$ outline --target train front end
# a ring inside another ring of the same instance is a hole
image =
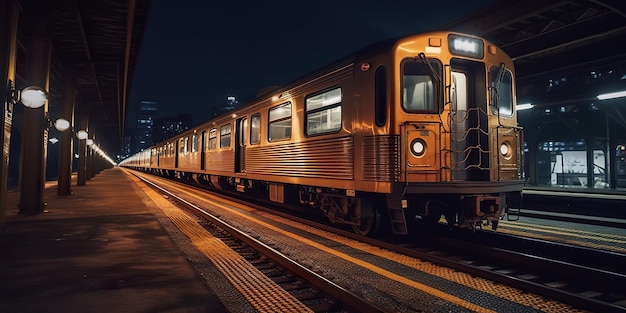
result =
[[[451,225],[467,228],[474,228],[489,225],[494,229],[505,210],[520,198],[523,185],[523,131],[517,124],[513,62],[501,49],[486,41],[476,37],[453,33],[443,32],[405,38],[395,45],[394,67],[397,71],[394,76],[390,117],[393,130],[399,141],[398,180],[387,200],[394,233],[405,233],[417,219],[432,223],[446,222]]]

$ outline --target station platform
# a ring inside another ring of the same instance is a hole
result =
[[[118,167],[102,171],[83,186],[72,185],[73,196],[57,196],[56,184],[48,186],[45,190],[46,212],[35,215],[18,215],[19,192],[7,192],[7,217],[4,231],[0,233],[0,312],[227,312],[224,302],[213,292],[190,259],[194,259],[193,252],[189,254],[177,245],[176,240],[169,236],[155,213],[158,209],[153,201]],[[210,269],[205,268],[200,273],[211,273]]]
[[[566,215],[573,217],[572,221],[575,221],[583,223],[588,222],[593,224],[602,223],[601,225],[624,228],[626,221],[626,190],[620,189],[600,189],[578,188],[557,188],[525,187],[523,191],[522,212],[526,214],[530,214],[536,212],[535,217],[546,217],[553,216],[559,218]]]

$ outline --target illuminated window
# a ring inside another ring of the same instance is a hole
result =
[[[184,154],[186,151],[186,145],[185,138],[181,138],[179,139],[178,148],[178,153],[180,154]]]
[[[230,147],[231,143],[231,124],[225,124],[227,125],[223,125],[220,129],[220,147],[222,148],[226,148]]]
[[[467,74],[462,72],[452,71],[451,74],[452,80],[450,85],[451,95],[450,101],[453,117],[456,122],[466,125],[467,114],[469,94],[468,85],[468,79]]]
[[[342,96],[342,92],[341,88],[335,88],[319,94],[312,96],[306,98],[305,118],[306,122],[306,135],[314,135],[338,132],[341,128]]]
[[[198,150],[198,143],[199,145],[198,138],[198,134],[194,133],[192,137],[191,146],[191,152],[197,152]]]
[[[259,113],[258,113],[251,116],[250,138],[250,143],[253,144],[258,144],[260,141],[261,122]]]
[[[268,136],[268,141],[273,141],[289,139],[291,136],[291,127],[292,129],[291,120],[292,113],[291,106],[291,102],[287,102],[270,109],[269,113]]]
[[[214,128],[209,131],[209,132],[207,148],[209,150],[213,150],[217,149],[217,130],[218,129]]]

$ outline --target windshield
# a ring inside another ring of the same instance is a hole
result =
[[[497,114],[511,116],[513,112],[512,110],[513,104],[513,91],[512,87],[513,85],[511,72],[502,66],[492,66],[490,70],[490,89],[492,113]]]
[[[433,76],[433,72],[441,77],[442,65],[436,60],[430,59],[428,60],[413,59],[402,62],[402,105],[405,111],[416,113],[438,113],[440,108],[437,104],[437,99],[439,99],[439,85]]]

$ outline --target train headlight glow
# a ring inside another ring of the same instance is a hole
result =
[[[509,143],[507,142],[503,142],[500,147],[500,153],[504,158],[509,159],[512,155],[512,149]]]
[[[420,157],[424,155],[426,150],[426,144],[423,139],[417,138],[412,141],[411,144],[410,149],[411,147],[411,153],[417,157]]]
[[[476,58],[483,58],[484,52],[484,45],[482,40],[476,38],[457,35],[449,35],[448,40],[449,45],[449,49],[452,54]]]

